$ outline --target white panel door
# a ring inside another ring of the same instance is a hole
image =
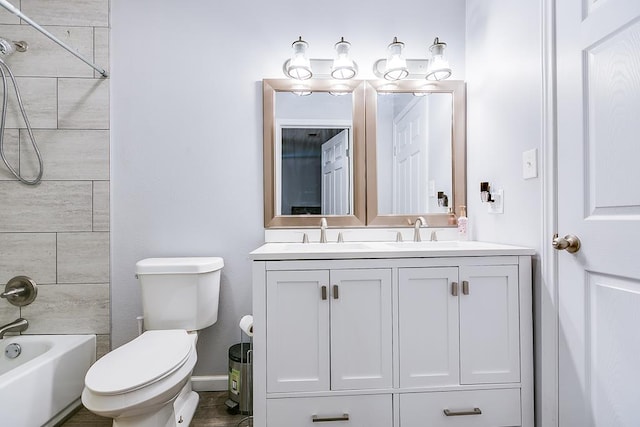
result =
[[[415,387],[459,384],[459,364],[458,273],[457,267],[448,267],[444,268],[403,268],[399,270],[399,300],[398,305],[399,327],[400,387]]]
[[[462,291],[460,295],[460,372],[461,384],[504,383],[520,381],[520,348],[518,267],[514,265],[504,266],[461,266],[459,273]]]
[[[561,0],[556,2],[557,21],[558,227],[559,236],[574,234],[582,241],[581,249],[574,254],[564,251],[558,253],[559,375],[559,426],[602,427],[600,426],[635,427],[640,425],[638,406],[640,399],[640,332],[640,260],[637,247],[640,234],[640,106],[640,0]]]
[[[267,392],[324,391],[329,390],[329,299],[323,299],[323,288],[329,284],[329,272],[325,270],[311,271],[267,271]]]
[[[322,145],[322,186],[321,190],[322,196],[322,209],[321,211],[323,215],[345,215],[349,214],[350,202],[350,175],[348,154],[349,148],[349,131],[345,129],[330,139]]]
[[[356,270],[331,270],[331,390],[383,388],[392,386],[392,318],[391,269],[360,269]]]
[[[408,214],[424,212],[428,212],[426,183],[427,177],[428,157],[427,142],[428,138],[427,103],[425,97],[418,97],[394,119],[394,179],[393,183],[394,201],[394,213],[401,214]]]

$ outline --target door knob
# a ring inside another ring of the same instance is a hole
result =
[[[581,243],[578,237],[571,235],[567,235],[562,238],[558,237],[558,234],[556,233],[553,238],[552,243],[553,248],[557,250],[566,250],[570,253],[575,253],[580,249]]]

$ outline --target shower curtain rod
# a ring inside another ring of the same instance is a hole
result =
[[[100,73],[104,78],[108,77],[108,72],[99,67],[74,50],[69,46],[57,38],[34,21],[6,0],[0,0],[0,5],[26,22],[34,28],[66,50]]]

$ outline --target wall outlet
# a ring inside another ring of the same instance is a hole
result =
[[[538,177],[537,166],[537,149],[532,149],[527,151],[523,152],[522,159],[522,171],[523,179],[529,179]]]
[[[504,197],[504,193],[502,189],[500,189],[493,192],[491,192],[491,196],[494,201],[488,204],[488,213],[497,214],[504,214],[504,203],[503,199]]]

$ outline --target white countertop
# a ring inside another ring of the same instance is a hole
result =
[[[266,243],[250,253],[250,259],[255,260],[302,260],[335,259],[390,258],[416,258],[437,257],[472,256],[534,255],[535,251],[530,248],[477,241],[424,241],[422,242],[356,242],[334,243]]]

